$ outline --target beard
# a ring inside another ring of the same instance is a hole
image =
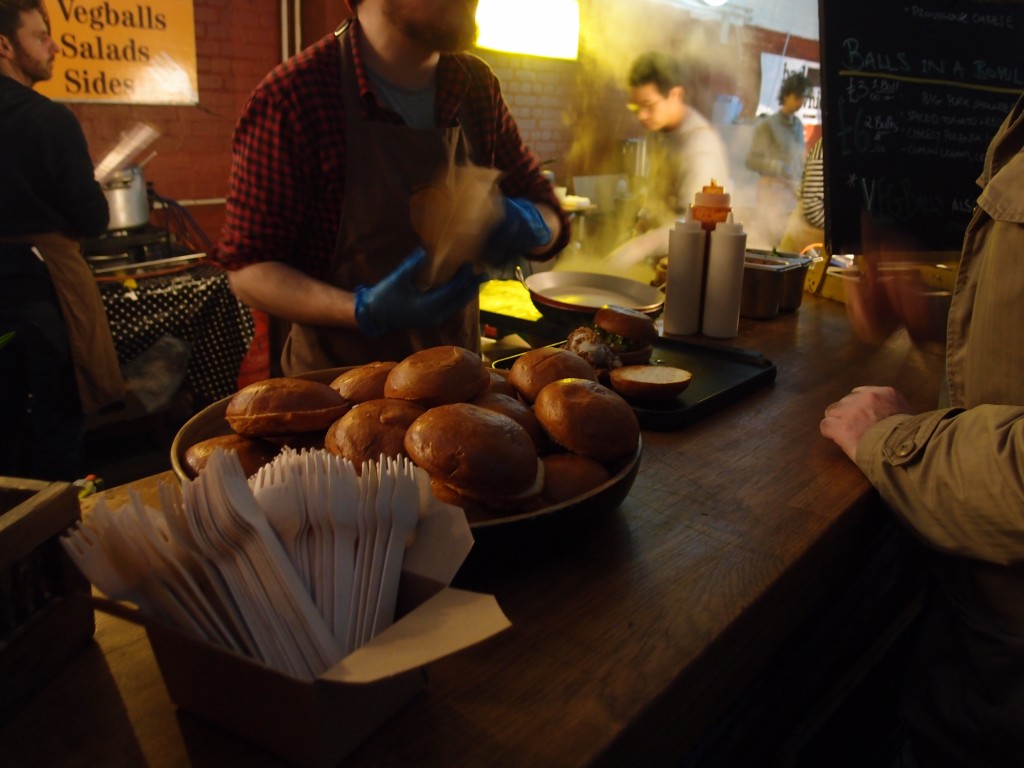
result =
[[[33,84],[51,79],[53,74],[54,55],[44,59],[36,58],[15,41],[13,45],[15,57],[14,62],[15,67]]]
[[[476,0],[450,0],[448,10],[438,11],[426,18],[419,18],[408,11],[406,0],[385,0],[382,13],[394,26],[410,39],[431,50],[443,53],[453,53],[465,50],[473,45],[477,39],[478,29],[475,18]]]

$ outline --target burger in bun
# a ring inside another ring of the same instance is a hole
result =
[[[390,361],[386,362],[379,361],[365,364],[351,369],[341,374],[331,382],[330,386],[340,393],[343,399],[351,403],[360,403],[384,397],[384,384],[390,372],[398,363]]]
[[[393,399],[376,399],[357,404],[328,429],[323,445],[328,451],[351,461],[359,472],[363,462],[377,462],[382,455],[388,457],[405,456],[404,442],[406,433],[413,421],[425,412],[421,406],[408,401]]]
[[[650,360],[653,349],[652,344],[659,336],[653,319],[647,315],[636,310],[614,305],[606,305],[595,312],[594,323],[598,332],[620,360],[623,365],[642,364]]]
[[[394,366],[385,380],[383,397],[413,401],[425,408],[460,402],[466,402],[484,391],[490,383],[490,376],[479,355],[462,347],[446,345],[428,348],[411,354]]]
[[[526,401],[532,403],[543,387],[554,381],[565,378],[579,378],[597,380],[594,368],[579,356],[564,349],[553,347],[542,347],[525,352],[516,359],[509,373],[509,381]]]
[[[350,406],[339,393],[327,384],[298,378],[282,377],[253,383],[236,392],[226,407],[225,418],[236,433],[252,437],[291,435],[308,432],[322,432],[348,410]]]
[[[496,508],[510,508],[540,494],[543,482],[541,464],[533,442],[526,430],[509,416],[469,403],[457,403],[431,408],[416,419],[406,433],[404,444],[406,454],[434,480],[443,483],[458,493]]]
[[[210,438],[194,443],[185,450],[184,457],[185,468],[190,476],[195,477],[203,470],[214,451],[219,449],[234,452],[237,456],[246,476],[252,476],[264,465],[272,460],[279,452],[278,446],[257,438],[250,438],[237,434],[230,434]]]
[[[609,379],[611,387],[624,397],[632,399],[649,400],[666,400],[677,396],[689,386],[692,376],[690,372],[676,367],[659,365],[628,365],[609,371]]]
[[[622,366],[622,361],[606,340],[603,334],[595,328],[587,326],[583,326],[575,329],[569,333],[564,348],[580,357],[597,370],[607,370]]]
[[[571,452],[591,458],[607,467],[634,454],[639,444],[640,427],[635,413],[622,397],[607,387],[589,379],[562,379],[549,384],[540,391],[534,404],[534,412],[548,436],[555,442]]]

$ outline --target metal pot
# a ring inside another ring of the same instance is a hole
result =
[[[125,230],[149,224],[150,209],[145,180],[140,167],[132,166],[115,172],[103,185],[103,190],[109,206],[109,216],[108,231]]]
[[[654,317],[661,313],[664,303],[664,294],[653,286],[617,276],[598,273],[559,271],[540,272],[526,277],[517,266],[516,276],[529,292],[533,304],[542,315],[551,320],[576,324],[591,322],[596,311],[606,304],[613,304],[636,310]]]

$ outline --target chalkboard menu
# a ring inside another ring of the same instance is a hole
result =
[[[877,237],[901,244],[906,251],[925,253],[959,250],[978,194],[977,184],[988,143],[1024,88],[1024,4],[1017,2],[982,2],[978,0],[820,0],[824,162],[826,185],[826,237],[831,254],[858,253]]]

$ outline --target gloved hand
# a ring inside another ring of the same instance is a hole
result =
[[[551,232],[540,213],[532,202],[524,198],[511,198],[503,196],[504,218],[492,231],[484,248],[482,257],[485,262],[491,264],[498,264],[532,249],[546,244],[551,238]]]
[[[417,247],[395,270],[376,285],[357,287],[355,295],[355,316],[359,328],[369,336],[377,336],[387,332],[409,328],[435,326],[467,304],[478,292],[480,283],[485,279],[485,275],[476,275],[470,264],[464,264],[448,282],[440,286],[421,292],[414,284],[416,273],[427,257],[423,247]]]

